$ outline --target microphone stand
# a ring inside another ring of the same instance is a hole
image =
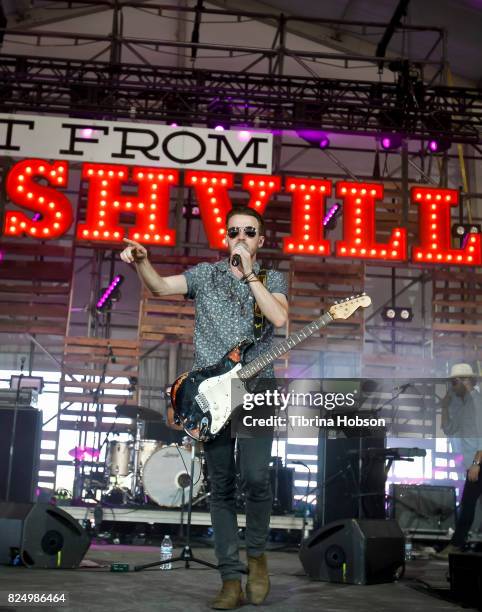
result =
[[[14,412],[12,424],[9,453],[6,488],[5,501],[9,502],[10,500],[11,481],[12,477],[15,442],[16,432],[17,428],[18,406],[21,388],[21,381],[24,376],[23,374],[23,370],[25,359],[22,357],[20,374],[18,378],[18,383],[14,407]]]
[[[193,494],[194,478],[195,456],[195,450],[196,444],[193,440],[191,451],[190,482],[189,486],[188,507],[188,514],[186,526],[186,537],[183,549],[179,556],[164,560],[162,562],[158,561],[151,563],[135,566],[133,571],[141,571],[150,568],[179,561],[184,561],[186,570],[190,568],[190,563],[196,563],[213,569],[217,569],[217,565],[198,558],[193,554],[190,544],[190,538],[192,518],[192,508]]]

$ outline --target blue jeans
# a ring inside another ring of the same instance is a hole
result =
[[[222,579],[239,579],[245,570],[244,564],[240,562],[237,517],[235,504],[236,470],[234,455],[235,440],[231,435],[231,428],[227,427],[215,440],[205,444],[205,453],[211,487],[210,505],[212,524],[214,529],[215,551]],[[272,444],[272,437],[238,438],[238,461],[241,479],[241,485],[246,494],[246,546],[248,555],[254,557],[260,556],[264,552],[268,535],[272,500],[269,472]]]

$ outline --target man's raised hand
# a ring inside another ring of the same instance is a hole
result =
[[[128,239],[124,238],[123,240],[128,246],[121,252],[120,256],[121,260],[127,263],[139,263],[147,259],[148,255],[146,248],[139,243],[135,241]]]

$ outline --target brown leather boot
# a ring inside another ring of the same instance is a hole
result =
[[[248,578],[246,588],[247,597],[249,602],[256,605],[263,603],[269,593],[270,587],[270,583],[267,565],[267,559],[265,553],[258,557],[248,557]]]
[[[244,603],[244,596],[241,585],[241,579],[228,579],[223,581],[222,588],[212,603],[210,608],[220,610],[227,610],[236,609]]]

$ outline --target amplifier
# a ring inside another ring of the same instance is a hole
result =
[[[449,528],[455,529],[456,515],[456,496],[455,487],[447,486],[391,484],[390,489],[390,499],[389,508],[390,518],[396,519],[402,529],[413,531],[421,531],[437,533],[447,532]]]

